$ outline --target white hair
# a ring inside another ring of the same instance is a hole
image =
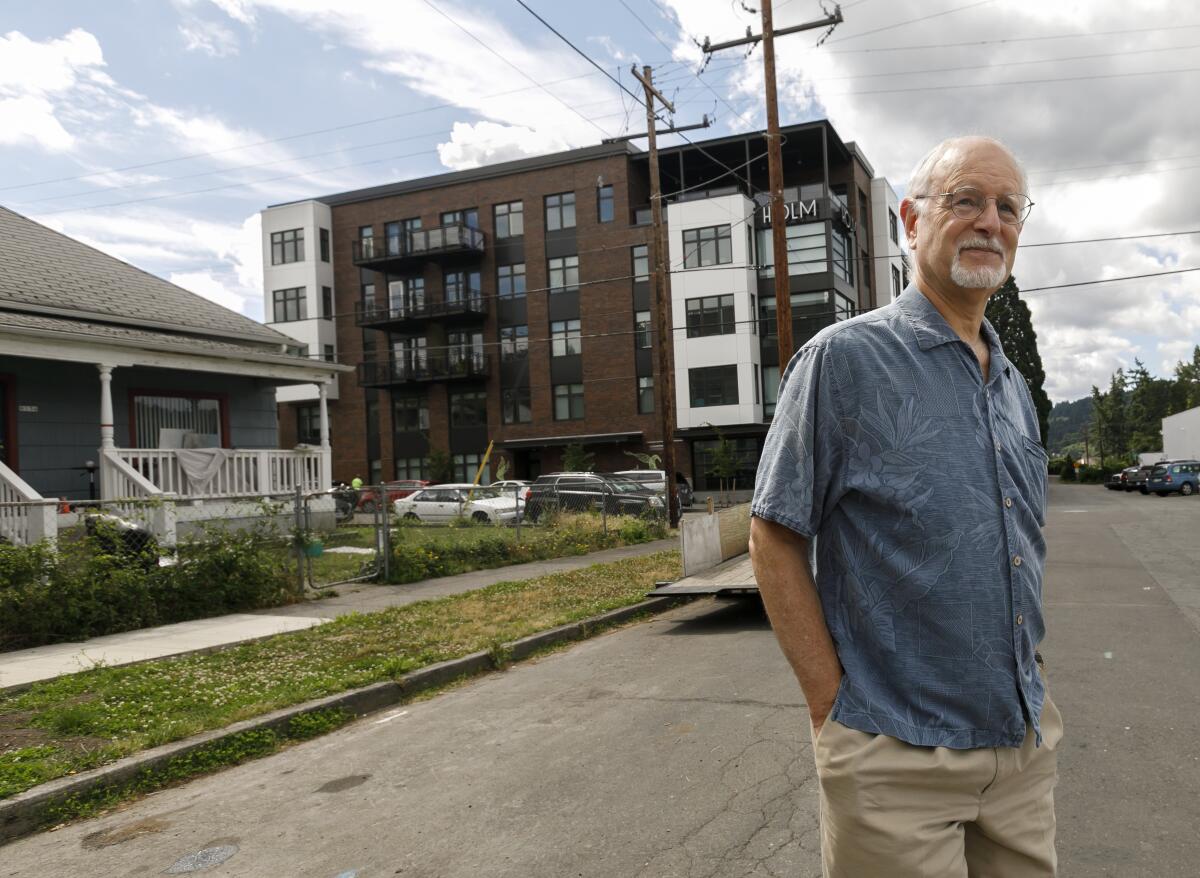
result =
[[[918,163],[910,175],[905,192],[907,197],[936,194],[933,190],[935,170],[947,154],[970,143],[986,143],[999,149],[1010,158],[1020,177],[1021,193],[1028,195],[1028,180],[1024,168],[1010,149],[1000,141],[990,137],[975,135],[967,135],[949,138],[934,146]],[[923,199],[912,200],[912,209],[919,215],[922,209]]]

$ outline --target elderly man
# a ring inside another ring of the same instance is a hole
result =
[[[894,303],[824,330],[800,349],[783,375],[775,416],[762,453],[752,508],[751,553],[757,580],[778,641],[800,684],[808,706],[821,799],[822,851],[826,875],[850,878],[1019,878],[1056,874],[1054,792],[1061,717],[1049,699],[1037,648],[1044,634],[1042,603],[1047,462],[1030,393],[984,316],[986,302],[1010,275],[1023,222],[1031,209],[1024,173],[1007,147],[986,137],[961,137],[938,144],[917,166],[900,209],[914,262],[914,281]]]

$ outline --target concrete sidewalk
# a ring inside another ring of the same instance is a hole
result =
[[[217,648],[314,626],[350,613],[369,612],[469,591],[504,581],[519,581],[563,571],[679,548],[675,538],[586,554],[477,571],[401,585],[379,585],[363,583],[341,586],[337,597],[256,611],[172,624],[99,637],[82,642],[61,643],[0,654],[0,690],[89,669],[97,665],[118,665]]]

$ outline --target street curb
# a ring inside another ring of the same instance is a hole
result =
[[[686,603],[696,595],[658,597],[503,644],[497,652],[481,651],[413,671],[394,681],[386,681],[300,704],[131,755],[115,763],[75,775],[52,780],[0,802],[0,846],[36,831],[48,823],[47,812],[70,799],[133,780],[142,772],[165,766],[168,762],[248,731],[286,730],[293,719],[310,714],[340,709],[355,719],[395,705],[412,696],[456,680],[480,675],[554,646],[586,639],[606,628],[643,615],[653,615]]]

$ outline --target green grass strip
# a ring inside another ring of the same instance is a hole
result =
[[[681,576],[679,553],[673,550],[515,582],[503,582],[467,593],[367,614],[352,614],[320,626],[213,653],[120,667],[103,667],[39,683],[25,691],[0,697],[0,800],[50,780],[107,764],[136,752],[304,702],[401,676],[424,666],[482,650],[494,650],[503,643],[641,601],[656,582]],[[121,797],[274,750],[300,733],[265,737],[252,733],[198,751],[112,795]],[[81,814],[108,801],[103,795],[89,804],[78,802],[62,813]]]

